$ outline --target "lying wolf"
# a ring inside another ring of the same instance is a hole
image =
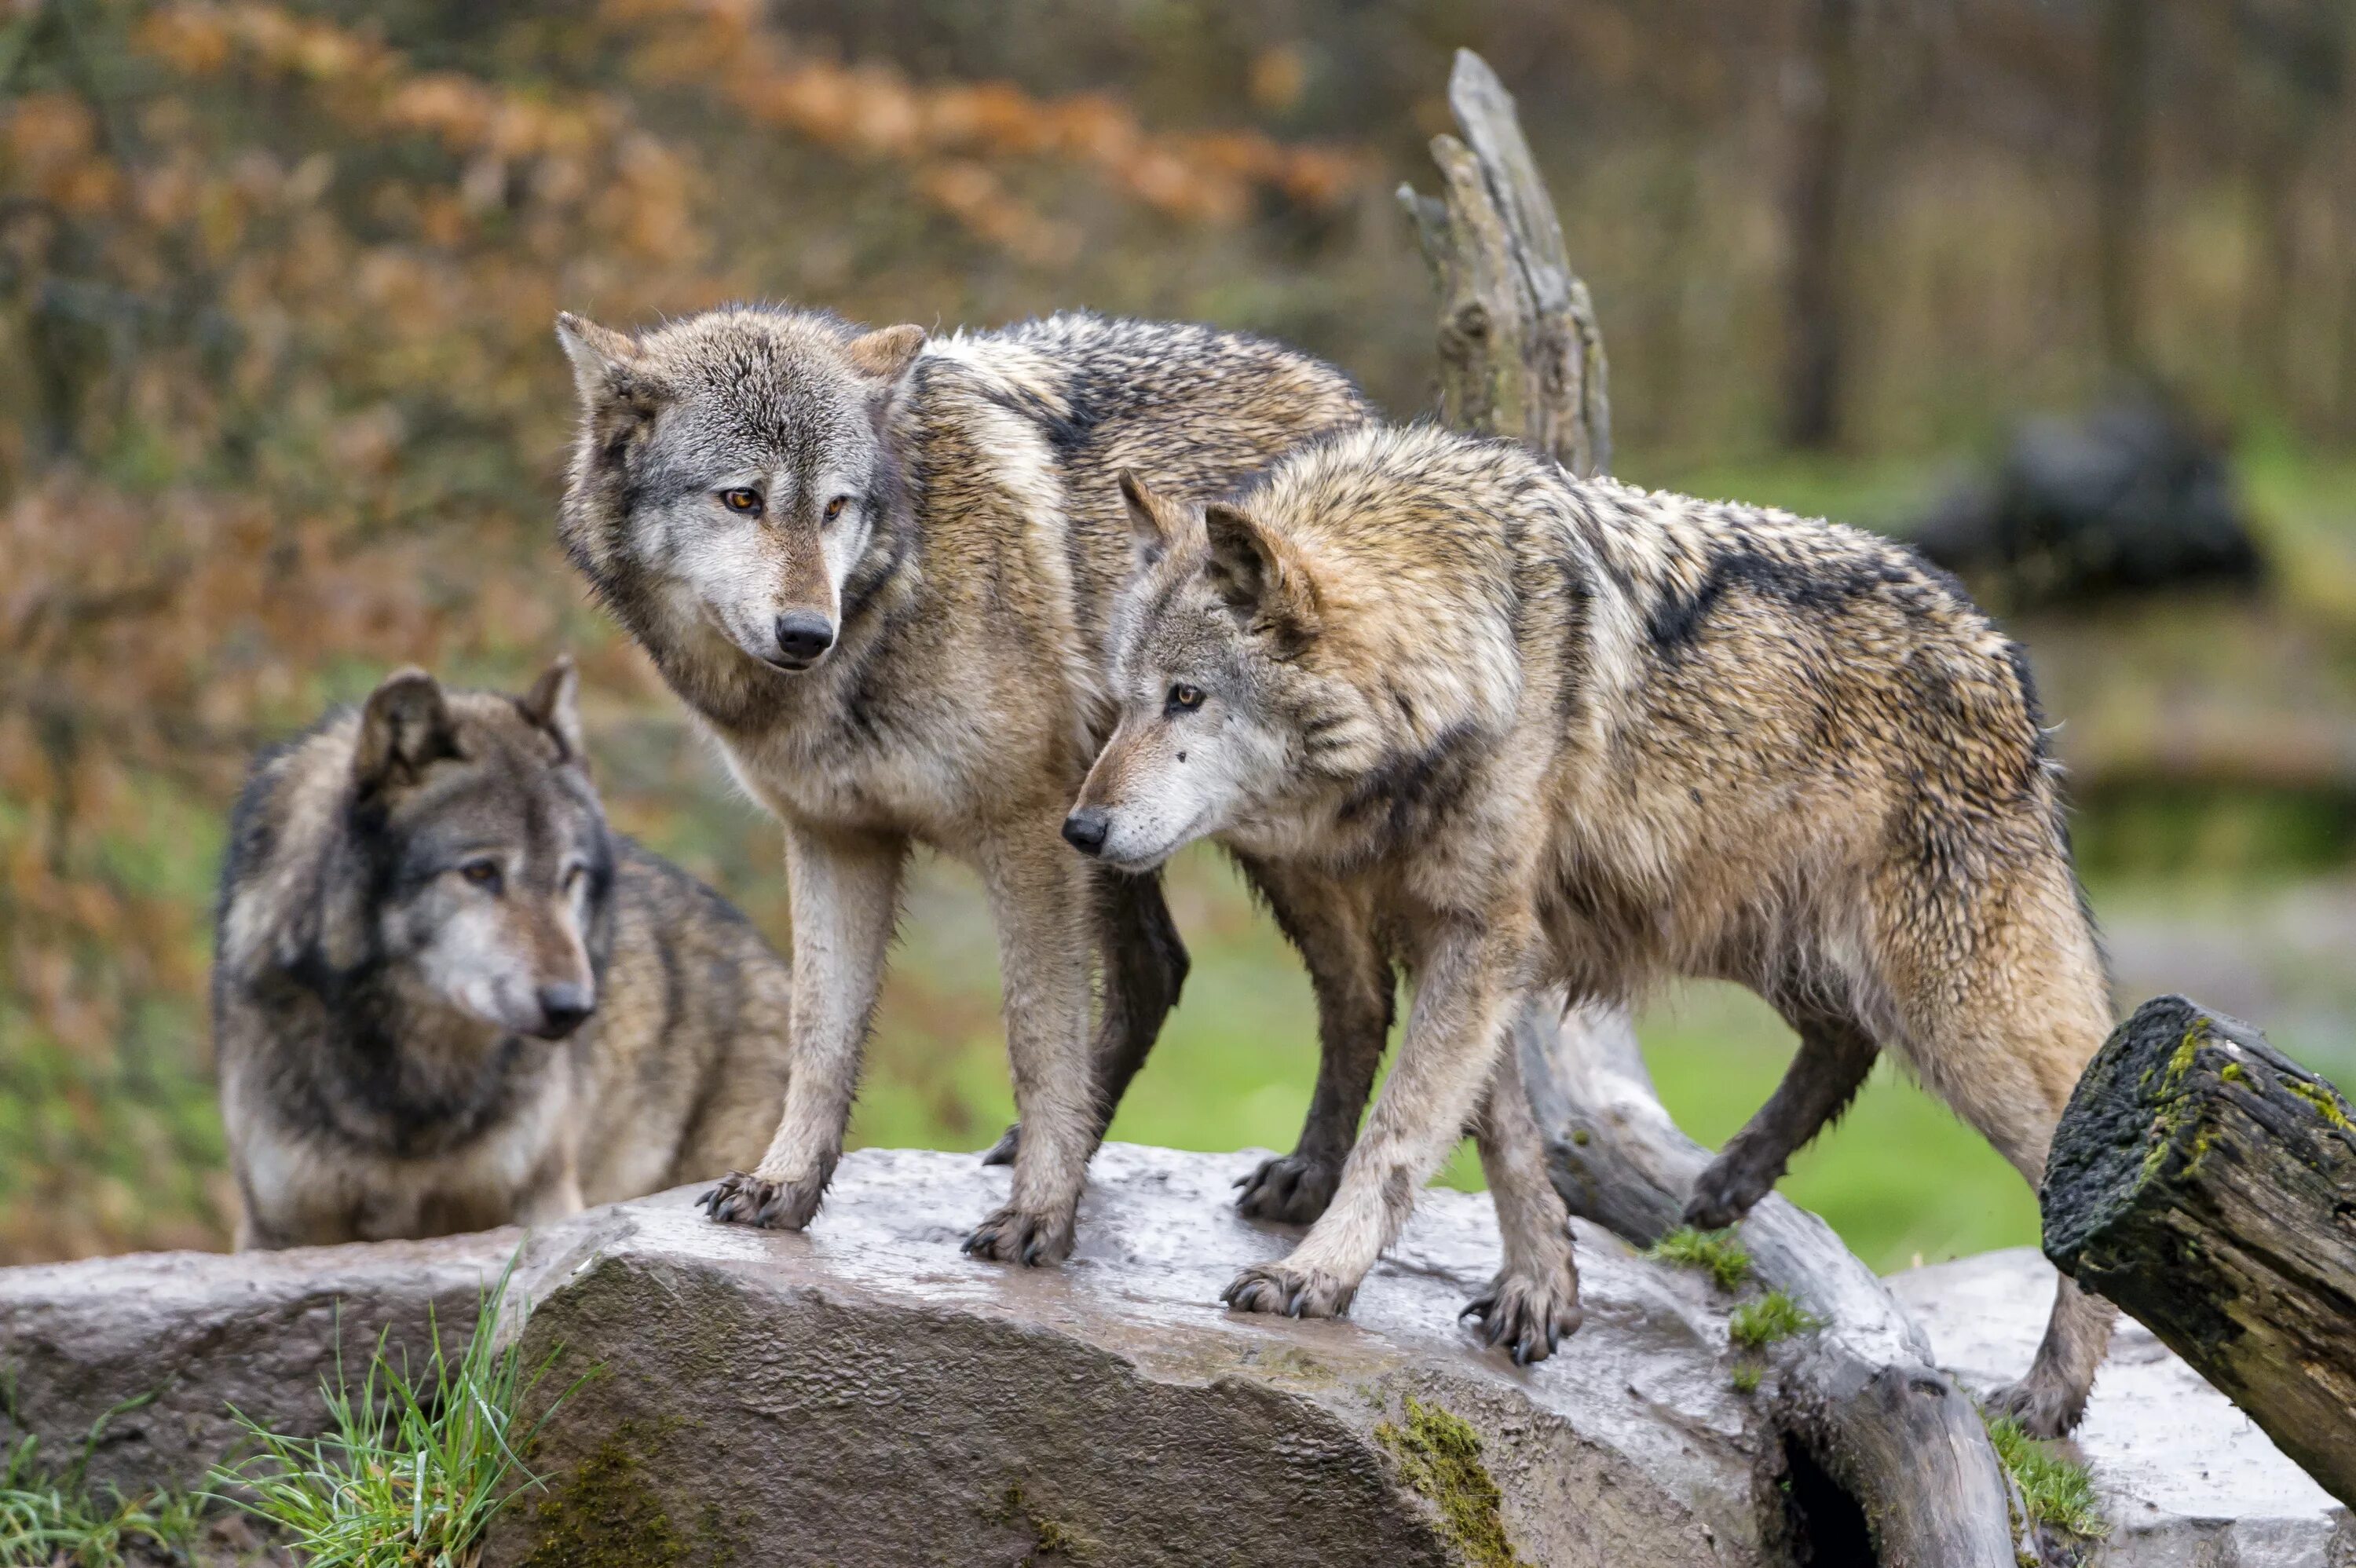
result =
[[[417,1237],[545,1220],[723,1172],[758,1151],[785,1086],[789,984],[785,965],[739,914],[684,873],[609,830],[584,763],[572,666],[560,660],[525,697],[448,692],[415,669],[390,677],[357,712],[344,711],[259,763],[236,806],[220,905],[212,1007],[222,1106],[241,1203],[240,1248]]]
[[[1802,1038],[1786,1082],[1702,1178],[1689,1213],[1701,1225],[1732,1223],[1772,1187],[1791,1154],[1852,1098],[1881,1048],[1892,1050],[2035,1184],[2067,1095],[2109,1026],[2105,976],[2071,865],[2057,789],[2022,656],[1944,580],[1898,546],[1821,521],[1576,480],[1516,447],[1428,430],[1366,427],[1301,450],[1227,502],[1183,506],[1130,482],[1143,562],[1114,620],[1117,729],[1077,797],[1072,837],[1114,868],[1141,874],[1202,836],[1348,885],[1392,922],[1418,987],[1402,1051],[1331,1207],[1289,1259],[1243,1274],[1227,1296],[1242,1310],[1340,1313],[1474,1106],[1498,1060],[1505,1011],[1528,987],[1562,985],[1573,999],[1625,1000],[1659,977],[1689,974],[1746,983],[1780,1009]],[[2034,1368],[1998,1402],[2041,1435],[2074,1425],[2108,1339],[2110,1310],[2065,1278]]]
[[[636,338],[566,315],[558,334],[573,365],[584,412],[560,528],[588,581],[717,738],[738,780],[784,823],[794,932],[794,1072],[775,1138],[758,1163],[710,1194],[714,1218],[800,1229],[814,1214],[839,1158],[910,846],[922,841],[979,868],[997,930],[1020,1130],[1011,1200],[970,1234],[967,1250],[1001,1262],[1050,1263],[1067,1255],[1086,1165],[1121,1092],[1177,995],[1186,961],[1153,878],[1113,877],[1074,858],[1057,837],[1072,796],[1109,724],[1102,677],[1104,624],[1130,550],[1111,475],[1125,464],[1186,488],[1222,489],[1310,434],[1368,416],[1357,390],[1330,366],[1258,340],[1201,328],[1066,315],[937,342],[915,325],[861,332],[824,314],[734,308],[693,316]],[[1324,1131],[1303,1142],[1309,1164],[1336,1171],[1366,1087],[1343,1083],[1320,1095]],[[1372,1043],[1331,1054],[1372,1077],[1387,1000],[1338,993],[1327,1023]],[[1292,909],[1279,880],[1265,887],[1288,931],[1323,933],[1322,911]],[[1091,967],[1101,961],[1106,1003],[1093,1054],[1089,1031]],[[1297,1201],[1299,1169],[1274,1179],[1271,1202]]]

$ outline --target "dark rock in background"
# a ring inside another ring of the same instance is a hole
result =
[[[2230,457],[2223,446],[2180,410],[2153,392],[2119,397],[2076,419],[2040,418],[2019,426],[1992,475],[1962,479],[1908,530],[1912,543],[1935,563],[1976,580],[1998,601],[2015,608],[2205,583],[2254,583],[2263,563],[2238,507]]]

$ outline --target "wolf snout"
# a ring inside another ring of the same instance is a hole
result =
[[[594,995],[589,987],[573,983],[561,983],[539,987],[537,998],[542,1016],[542,1027],[534,1032],[548,1040],[561,1040],[572,1035],[594,1011]]]
[[[1110,814],[1101,807],[1083,806],[1074,810],[1066,818],[1061,829],[1063,837],[1076,848],[1091,856],[1100,855],[1110,830]]]
[[[778,653],[775,662],[790,668],[807,667],[831,647],[836,631],[829,617],[812,611],[798,610],[778,614],[774,629]]]

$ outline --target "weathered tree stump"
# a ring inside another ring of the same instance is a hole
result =
[[[1772,1196],[1747,1220],[1742,1236],[1761,1279],[1788,1292],[1828,1327],[1779,1355],[1768,1423],[1790,1466],[1784,1496],[1816,1495],[1815,1518],[1779,1521],[1812,1538],[1792,1552],[1823,1561],[1865,1561],[1869,1549],[1850,1533],[1870,1534],[1870,1555],[1881,1563],[2012,1568],[2037,1550],[2013,1534],[2007,1481],[1972,1403],[1932,1361],[1929,1343],[1878,1278],[1815,1217]],[[1462,136],[1433,139],[1445,197],[1426,197],[1403,186],[1398,196],[1416,224],[1439,293],[1440,405],[1450,424],[1524,441],[1582,476],[1606,472],[1610,450],[1604,352],[1590,293],[1570,269],[1561,229],[1518,123],[1513,100],[1479,56],[1458,52],[1449,98]],[[1564,1008],[1558,996],[1531,998],[1514,1037],[1534,1111],[1547,1136],[1553,1179],[1573,1211],[1642,1246],[1672,1228],[1709,1154],[1679,1132],[1655,1093],[1624,1009]],[[1834,1496],[1812,1483],[1828,1477]]]
[[[2356,1122],[2334,1087],[2282,1056],[2256,1029],[2176,996],[2149,1000],[2116,1029],[2083,1075],[2056,1134],[2041,1198],[2045,1252],[2058,1266],[2136,1317],[2248,1413],[2285,1452],[2340,1500],[2356,1507]]]

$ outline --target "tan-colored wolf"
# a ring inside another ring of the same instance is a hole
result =
[[[1153,878],[1114,875],[1075,858],[1058,838],[1072,795],[1109,726],[1103,638],[1110,602],[1129,571],[1129,532],[1111,475],[1126,464],[1182,488],[1223,489],[1310,434],[1368,417],[1359,392],[1332,367],[1264,341],[1205,328],[1068,315],[936,341],[916,325],[862,331],[820,312],[744,308],[704,313],[634,337],[565,316],[558,334],[574,366],[584,414],[560,527],[569,554],[717,741],[737,778],[783,822],[794,914],[793,1076],[775,1137],[758,1164],[710,1194],[714,1218],[801,1228],[814,1214],[840,1156],[910,847],[922,841],[980,869],[998,935],[1020,1130],[1011,1200],[970,1235],[968,1250],[1005,1262],[1052,1262],[1067,1254],[1086,1165],[1119,1094],[1176,996],[1185,960]],[[1302,1152],[1335,1170],[1366,1089],[1345,1084],[1320,1095],[1324,1129]],[[1373,1072],[1387,994],[1325,1009],[1375,1046],[1333,1055]],[[1091,965],[1105,968],[1100,1083],[1090,1073]],[[1289,931],[1321,930],[1323,911],[1290,909],[1280,881],[1264,885]]]
[[[745,920],[690,876],[610,830],[585,767],[571,664],[560,660],[525,697],[446,691],[422,670],[395,673],[366,700],[260,760],[235,809],[221,889],[212,1003],[222,1110],[241,1202],[238,1245],[261,1248],[424,1236],[541,1221],[721,1173],[758,1152],[786,1085],[787,966]]]
[[[1200,837],[1348,886],[1393,929],[1417,986],[1402,1051],[1331,1206],[1288,1260],[1244,1272],[1227,1295],[1242,1309],[1338,1314],[1402,1222],[1498,1063],[1505,1010],[1530,987],[1562,985],[1573,999],[1625,1000],[1665,976],[1716,976],[1749,985],[1783,1011],[1803,1040],[1786,1083],[1704,1176],[1691,1208],[1697,1223],[1738,1220],[1890,1049],[2037,1183],[2056,1119],[2111,1021],[2104,968],[2071,865],[2056,782],[2022,656],[1948,581],[1894,543],[1816,520],[1575,479],[1516,446],[1422,428],[1361,427],[1311,443],[1223,502],[1184,503],[1127,482],[1142,560],[1113,622],[1118,727],[1077,797],[1071,837],[1107,865],[1141,873]],[[2074,1425],[2108,1338],[2110,1309],[2065,1278],[2034,1368],[1997,1402],[2040,1435]]]

